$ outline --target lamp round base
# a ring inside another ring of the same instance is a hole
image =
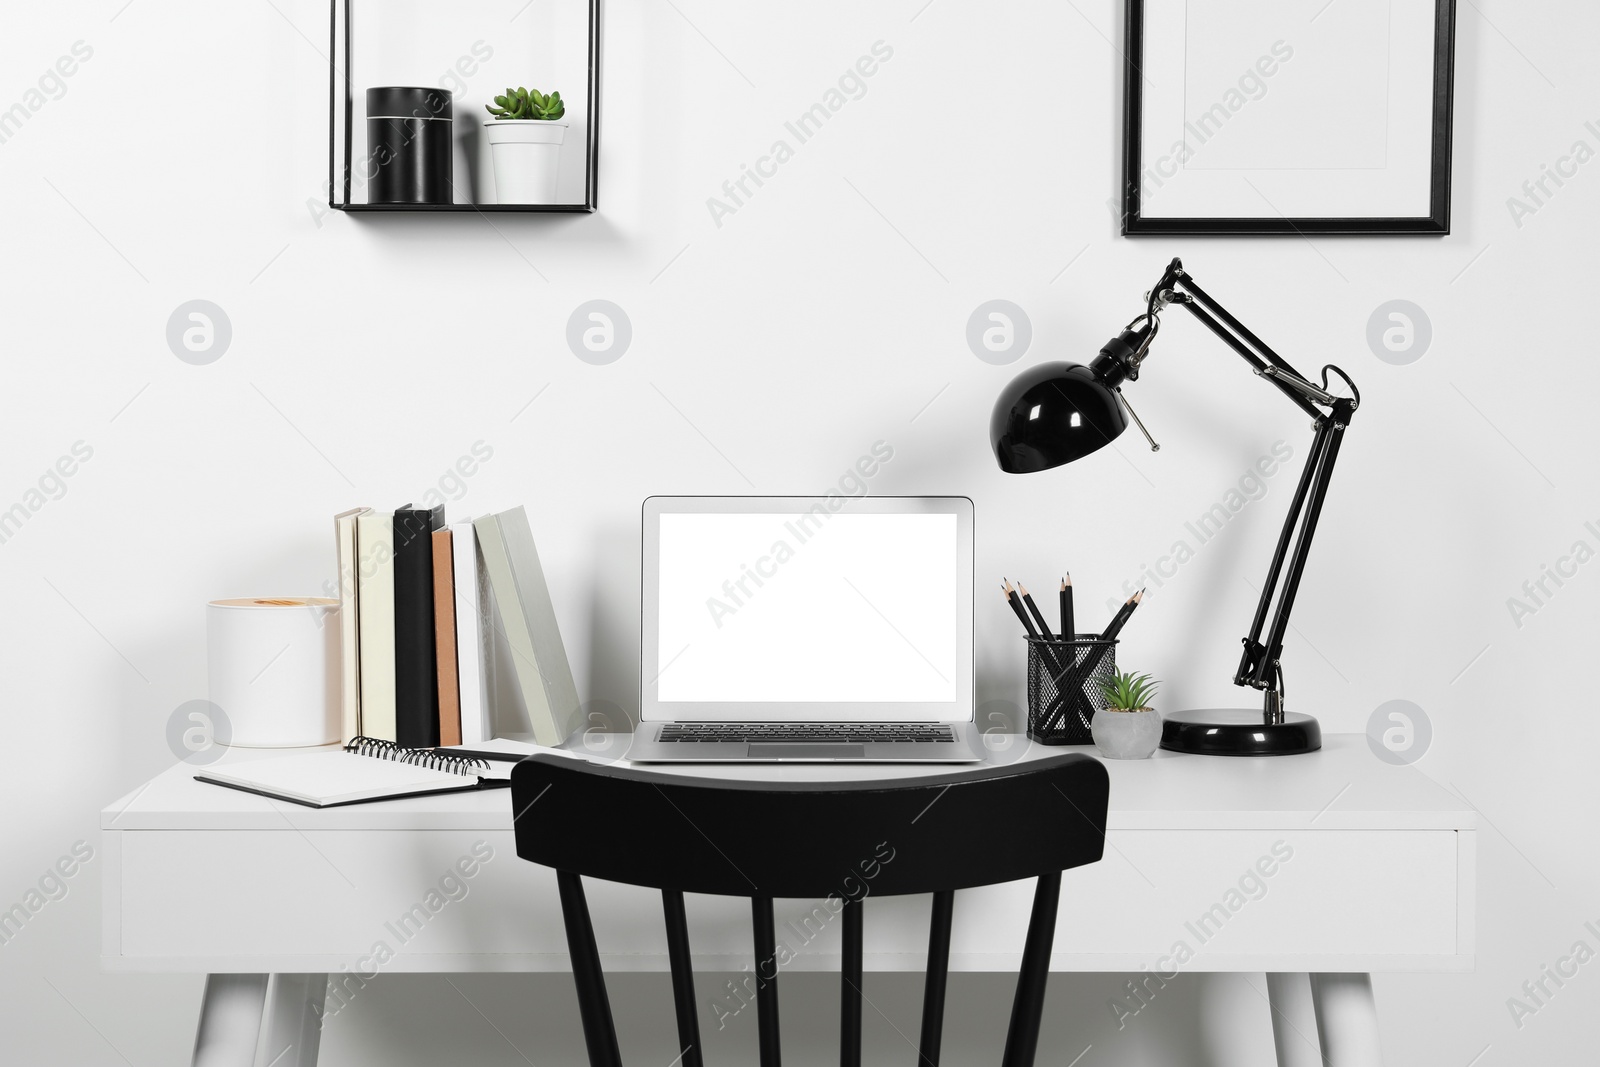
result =
[[[1163,733],[1160,747],[1164,750],[1195,754],[1231,756],[1274,756],[1306,753],[1321,749],[1321,728],[1314,717],[1297,712],[1284,712],[1284,722],[1268,724],[1261,709],[1196,709],[1164,714]]]

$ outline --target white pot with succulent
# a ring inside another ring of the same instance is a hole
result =
[[[1100,688],[1104,706],[1094,715],[1091,725],[1091,735],[1102,756],[1113,759],[1148,759],[1159,746],[1162,735],[1162,720],[1160,714],[1149,705],[1160,683],[1147,674],[1138,674],[1128,671],[1115,673],[1101,681]]]
[[[495,118],[484,125],[492,159],[497,204],[552,204],[556,202],[561,148],[568,124],[560,121],[566,111],[558,91],[545,94],[524,88],[507,89],[505,95],[497,95],[487,109]]]

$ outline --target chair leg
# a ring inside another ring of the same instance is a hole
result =
[[[858,899],[845,901],[843,911],[843,939],[840,990],[840,1067],[861,1067],[862,1020],[863,944],[864,922],[863,902]]]
[[[778,975],[778,961],[776,957],[775,926],[772,897],[753,897],[752,902],[752,920],[756,957],[759,1059],[760,1067],[780,1067],[781,1062],[777,979]]]
[[[557,871],[557,879],[583,1028],[591,1067],[621,1067],[621,1059],[604,979],[587,903],[580,875],[565,871]]]
[[[1032,1067],[1036,1053],[1059,903],[1061,876],[1059,871],[1039,876],[1034,900],[1002,1063],[1003,1067]]]
[[[684,898],[681,891],[663,889],[662,894],[680,1048],[679,1062],[684,1067],[703,1067],[693,971],[690,952]]]
[[[952,890],[933,893],[921,1029],[919,1046],[921,1067],[939,1067],[947,984],[954,894]]]

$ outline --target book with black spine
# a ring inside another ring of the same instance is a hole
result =
[[[439,745],[439,715],[432,532],[444,526],[444,508],[442,504],[431,509],[406,506],[395,509],[393,521],[394,539],[395,718],[396,742],[404,748],[429,748]]]

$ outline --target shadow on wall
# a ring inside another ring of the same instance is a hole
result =
[[[534,1062],[543,1067],[587,1067],[587,1060],[570,976],[562,974],[384,976],[370,984],[361,1000],[325,1023],[321,1057],[332,1067],[428,1067],[441,1062],[492,1064]],[[1097,1067],[1266,1067],[1275,1061],[1262,975],[1183,975],[1169,983],[1134,1016],[1120,1019],[1110,1004],[1116,996],[1128,997],[1126,974],[1052,975],[1037,1062],[1042,1065]],[[951,975],[942,1060],[948,1067],[993,1067],[1001,1055],[1015,981],[1013,975]],[[666,1065],[678,1057],[671,991],[666,974],[612,974],[607,981],[624,1062]],[[798,973],[780,977],[785,1063],[799,1067],[838,1063],[838,979],[836,974]],[[922,995],[921,973],[868,974],[865,987],[863,1063],[913,1063]],[[712,1003],[736,975],[705,972],[695,975],[707,1067],[746,1067],[757,1060],[755,1011],[740,1013],[719,1033]]]

